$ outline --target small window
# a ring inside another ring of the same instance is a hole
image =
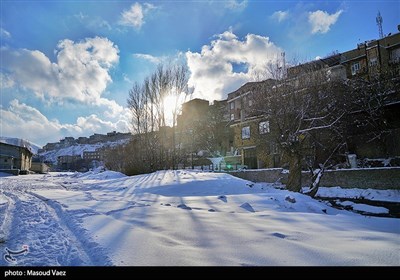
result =
[[[230,108],[232,111],[235,107],[235,105],[234,101],[230,103]]]
[[[279,152],[278,145],[276,143],[272,142],[270,144],[270,153],[273,154],[278,154]]]
[[[351,66],[351,69],[352,75],[356,75],[360,70],[360,64],[359,62],[355,62],[357,63],[353,63]]]
[[[246,107],[248,103],[248,99],[247,96],[244,96],[242,100],[243,107],[245,108]]]
[[[242,130],[242,139],[250,139],[250,126],[245,126],[247,127],[243,127]]]
[[[369,62],[369,65],[372,66],[376,66],[377,64],[377,58],[375,57],[373,58],[371,58]]]
[[[392,50],[390,53],[390,61],[394,63],[399,62],[400,60],[400,48],[399,48]]]
[[[265,134],[270,132],[269,123],[269,121],[263,121],[259,123],[259,134]]]
[[[230,120],[234,120],[235,118],[235,116],[233,112],[230,116]]]
[[[9,161],[6,159],[4,159],[5,164],[7,162]]]

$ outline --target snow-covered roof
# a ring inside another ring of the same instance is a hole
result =
[[[25,148],[31,152],[32,154],[36,154],[38,150],[40,147],[32,143],[27,140],[22,139],[18,138],[4,137],[0,137],[0,143],[2,143],[6,144],[20,147]]]

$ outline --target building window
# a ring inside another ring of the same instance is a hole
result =
[[[250,139],[250,126],[245,126],[247,127],[243,127],[242,130],[242,139]]]
[[[273,154],[278,154],[279,152],[278,145],[276,143],[272,142],[270,144],[270,153]]]
[[[360,70],[360,64],[359,62],[355,62],[357,63],[353,63],[351,66],[351,69],[352,75],[356,75]]]
[[[392,63],[396,63],[400,62],[400,48],[399,48],[392,50],[390,53],[390,62]]]
[[[376,66],[377,64],[377,59],[375,56],[373,59],[372,57],[369,61],[369,65],[372,66]]]
[[[235,104],[233,100],[230,104],[230,108],[232,111],[235,107]]]
[[[233,112],[230,116],[230,120],[234,120],[235,118],[235,116]]]
[[[263,121],[259,123],[259,134],[265,134],[270,132],[269,123],[269,121]]]

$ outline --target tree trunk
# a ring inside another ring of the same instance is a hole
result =
[[[288,190],[296,192],[300,192],[301,188],[301,160],[300,156],[296,153],[292,153],[290,154],[289,167],[289,174],[288,179],[287,186],[286,186]]]

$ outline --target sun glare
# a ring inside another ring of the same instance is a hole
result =
[[[164,98],[164,112],[166,121],[166,125],[171,126],[173,125],[173,113],[175,112],[179,115],[182,104],[186,101],[184,99],[184,95],[182,94],[181,96],[177,97],[178,96],[169,95]]]

